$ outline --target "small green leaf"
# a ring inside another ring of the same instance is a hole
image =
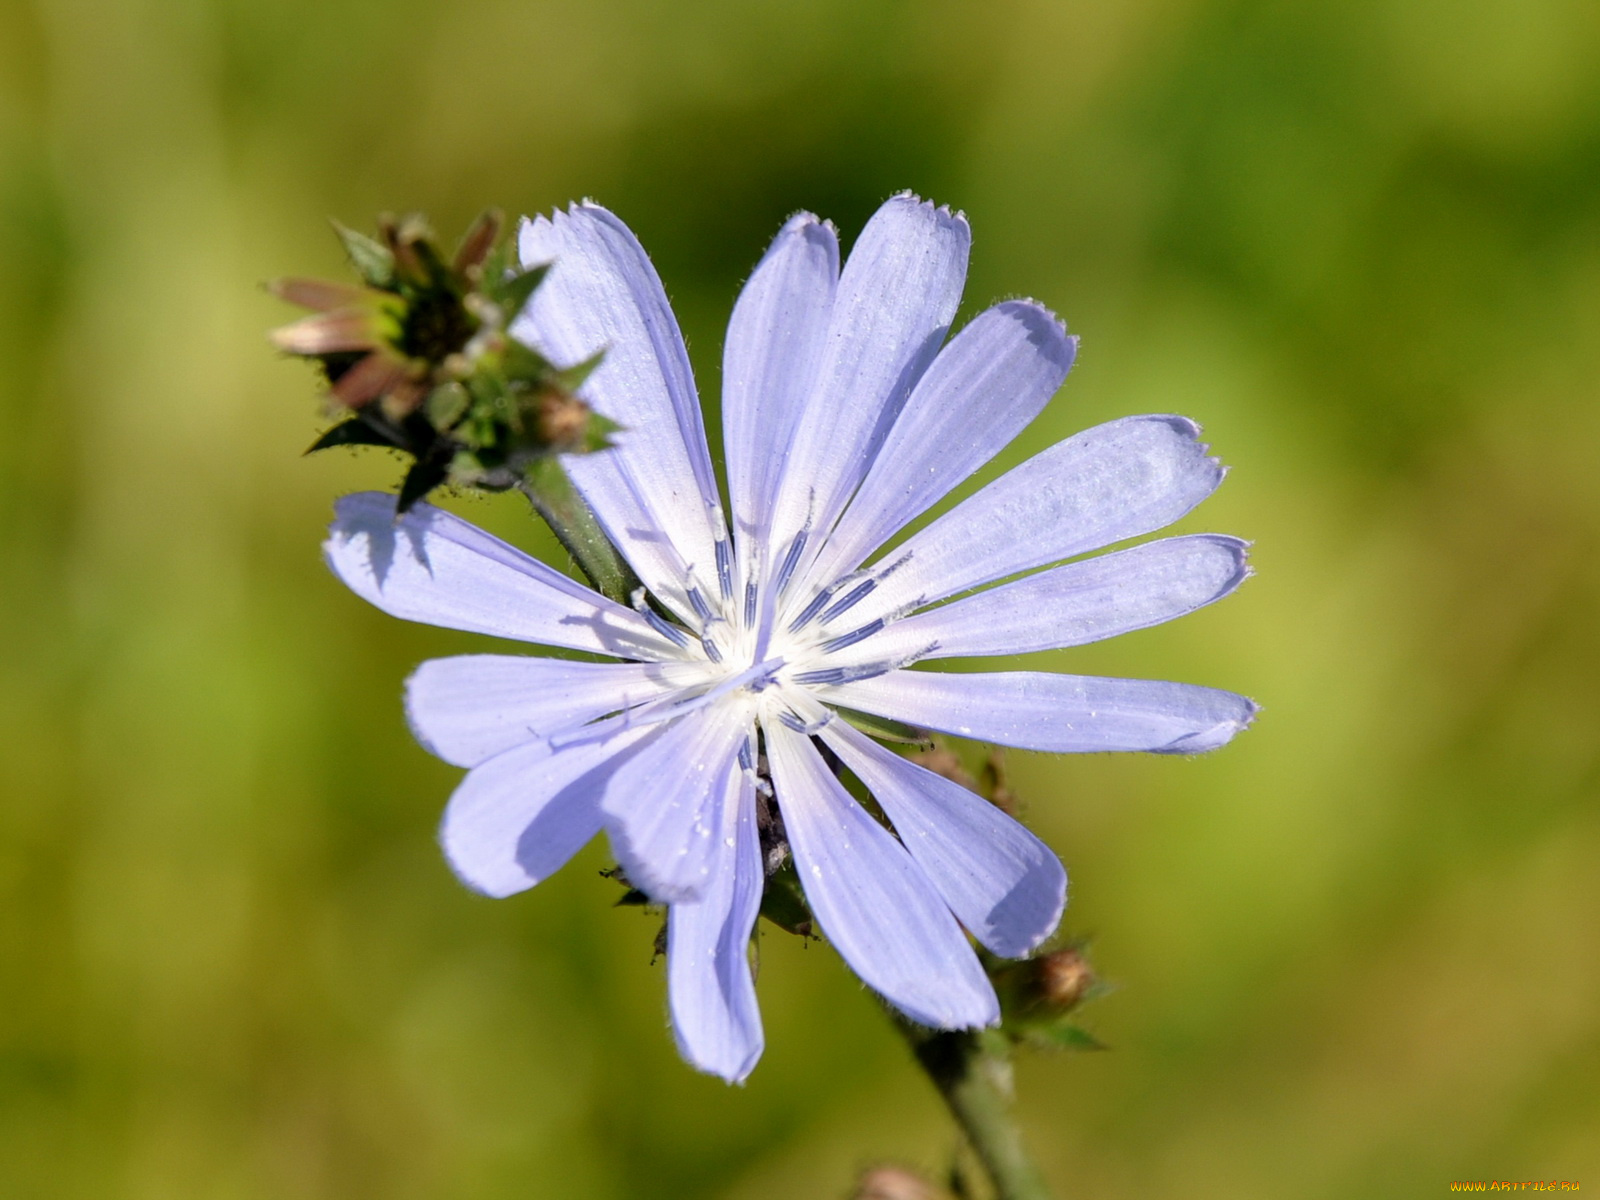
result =
[[[761,899],[760,914],[773,924],[786,931],[804,937],[814,936],[813,917],[805,902],[798,878],[791,863],[786,865],[768,878]]]
[[[395,282],[395,261],[390,251],[379,242],[347,227],[335,220],[332,224],[353,266],[369,286],[386,290],[392,289]]]
[[[502,359],[502,368],[509,380],[538,389],[546,388],[555,370],[547,359],[531,348],[515,340],[508,340]]]
[[[612,443],[612,435],[620,431],[624,427],[591,410],[585,430],[582,452],[591,453],[607,449]]]
[[[393,435],[375,427],[358,416],[333,427],[320,436],[304,453],[308,454],[338,446],[371,446],[398,447],[402,445],[401,441]]]
[[[499,282],[485,285],[492,298],[501,306],[505,319],[508,323],[518,315],[548,273],[551,264],[544,264],[510,276]]]
[[[486,292],[498,301],[495,291],[498,281],[504,278],[515,269],[514,254],[515,239],[511,238],[497,243],[489,252],[482,265],[482,278]]]
[[[470,403],[467,389],[458,382],[451,381],[436,388],[426,398],[424,405],[429,420],[436,429],[447,429],[454,425],[465,413]]]
[[[1031,1026],[1024,1031],[1023,1040],[1042,1049],[1054,1049],[1078,1051],[1104,1051],[1109,1047],[1079,1026],[1063,1022]]]
[[[602,349],[584,360],[555,372],[553,381],[556,385],[569,392],[576,392],[602,362],[606,352]]]

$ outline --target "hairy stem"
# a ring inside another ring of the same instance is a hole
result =
[[[996,1031],[930,1031],[897,1018],[895,1022],[958,1123],[994,1185],[998,1200],[1053,1200],[1042,1175],[1025,1148],[1012,1113],[1011,1057],[1009,1041]]]
[[[597,591],[619,603],[628,604],[632,591],[639,586],[639,581],[600,527],[593,513],[577,493],[555,455],[537,461],[520,487],[534,508],[550,527]]]

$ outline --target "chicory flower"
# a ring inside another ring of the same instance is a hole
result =
[[[1188,419],[1166,415],[1118,419],[1065,440],[1011,470],[890,550],[875,553],[1019,434],[1064,382],[1077,345],[1048,310],[1025,300],[991,306],[946,341],[964,281],[971,234],[961,215],[899,194],[870,219],[841,270],[835,229],[807,213],[787,221],[739,295],[724,345],[725,510],[683,341],[659,279],[638,241],[615,215],[589,202],[521,227],[524,264],[555,264],[511,331],[558,362],[606,355],[579,394],[621,429],[608,451],[565,460],[573,482],[642,583],[631,607],[611,601],[445,511],[421,504],[397,521],[392,497],[371,492],[343,498],[325,550],[332,569],[357,593],[396,617],[610,657],[611,663],[479,654],[425,662],[408,683],[406,708],[419,741],[468,773],[447,806],[440,839],[454,871],[475,890],[504,897],[544,880],[603,829],[630,881],[668,908],[668,997],[680,1050],[693,1065],[733,1081],[748,1075],[764,1045],[747,950],[779,828],[820,929],[867,985],[916,1022],[947,1030],[998,1021],[996,994],[967,937],[1003,957],[1025,956],[1057,927],[1067,882],[1058,858],[1018,822],[975,794],[887,749],[837,714],[845,710],[1032,751],[1196,753],[1220,746],[1251,721],[1256,706],[1233,693],[1187,684],[1020,671],[953,673],[906,669],[921,660],[1011,654],[1077,645],[1173,619],[1228,594],[1247,574],[1243,541],[1210,534],[1167,538],[1089,558],[1078,557],[1170,525],[1212,492],[1224,475]],[[892,830],[856,803],[823,756],[819,742],[871,792]]]

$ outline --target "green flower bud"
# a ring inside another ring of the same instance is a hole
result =
[[[312,451],[338,446],[376,445],[398,450],[415,459],[399,491],[400,512],[443,484],[493,491],[549,489],[553,455],[603,450],[616,427],[590,410],[575,393],[599,359],[560,368],[509,335],[509,326],[545,276],[546,268],[516,269],[509,241],[501,241],[502,217],[491,210],[475,221],[452,256],[444,255],[421,216],[381,217],[376,240],[335,224],[360,284],[289,278],[268,285],[277,296],[314,313],[272,332],[272,341],[280,350],[318,363],[327,381],[330,411],[340,421],[313,444]],[[554,506],[534,498],[542,513]]]

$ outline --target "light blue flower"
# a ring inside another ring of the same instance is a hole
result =
[[[770,785],[808,902],[828,939],[865,982],[914,1021],[945,1030],[994,1024],[998,1001],[966,935],[1000,956],[1024,956],[1055,930],[1067,877],[1055,855],[1017,822],[976,795],[889,751],[834,714],[839,707],[1003,745],[1045,751],[1194,753],[1220,746],[1252,720],[1254,704],[1232,693],[1185,684],[1020,671],[954,674],[905,669],[918,660],[1008,654],[1077,645],[1166,621],[1227,595],[1247,574],[1244,542],[1215,534],[1175,537],[1050,567],[1169,525],[1211,493],[1224,475],[1188,419],[1167,415],[1126,418],[1091,429],[1034,456],[873,561],[873,553],[992,457],[1044,408],[1069,371],[1076,345],[1049,311],[1026,300],[996,304],[945,341],[963,286],[971,234],[962,216],[900,194],[870,219],[841,272],[835,229],[805,213],[787,221],[737,299],[725,344],[723,416],[730,520],[725,517],[683,340],[655,270],[631,232],[606,209],[587,203],[522,226],[523,262],[556,264],[513,330],[557,362],[607,353],[582,395],[623,429],[612,450],[565,460],[572,479],[654,599],[620,606],[452,515],[424,504],[396,522],[393,497],[367,492],[342,499],[325,550],[333,571],[364,599],[403,619],[609,656],[615,663],[480,654],[425,662],[408,682],[407,713],[421,743],[469,772],[447,806],[440,838],[453,869],[473,889],[504,897],[544,880],[603,829],[630,880],[669,908],[668,996],[679,1048],[693,1065],[733,1081],[749,1074],[764,1044],[747,953],[766,874],[757,794]],[[894,827],[892,833],[853,800],[821,756],[819,741],[867,786]]]

